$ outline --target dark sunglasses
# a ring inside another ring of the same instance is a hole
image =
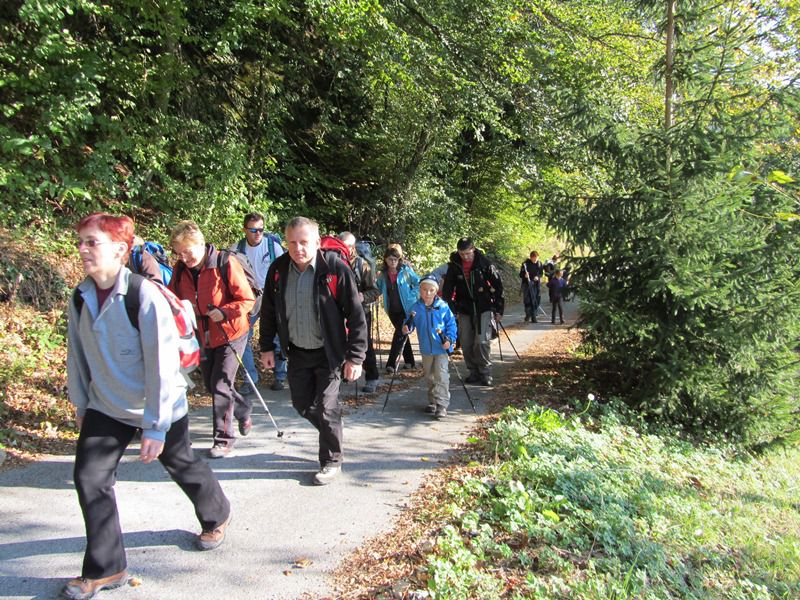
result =
[[[257,233],[263,233],[264,229],[265,228],[247,228],[247,231],[254,234]]]

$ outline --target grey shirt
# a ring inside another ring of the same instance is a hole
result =
[[[314,283],[316,268],[316,257],[302,273],[292,260],[288,272],[285,300],[290,343],[305,349],[317,349],[323,347],[324,342],[317,312],[317,304],[314,297]]]

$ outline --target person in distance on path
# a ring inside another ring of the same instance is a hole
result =
[[[133,222],[130,218],[97,213],[84,217],[77,226],[77,246],[86,276],[69,305],[67,357],[68,392],[80,431],[76,449],[74,479],[86,529],[86,545],[81,576],[66,583],[61,596],[73,599],[91,598],[101,590],[119,587],[128,582],[127,564],[114,491],[118,464],[138,429],[143,430],[139,457],[146,465],[158,459],[191,501],[202,530],[196,542],[201,549],[212,549],[222,543],[230,518],[230,505],[210,467],[193,452],[189,437],[185,380],[180,371],[178,332],[169,303],[153,283],[144,280],[139,289],[138,329],[132,323],[124,303],[132,275],[125,265],[134,236]]]
[[[330,484],[340,473],[343,459],[342,440],[342,412],[338,397],[341,379],[356,381],[360,377],[367,346],[367,324],[351,267],[332,252],[323,253],[320,249],[319,225],[306,217],[295,217],[286,225],[285,237],[289,252],[274,261],[267,274],[260,323],[260,344],[262,364],[266,370],[274,366],[275,334],[279,334],[281,346],[287,350],[290,394],[294,408],[319,431],[319,469],[312,482],[317,485]]]

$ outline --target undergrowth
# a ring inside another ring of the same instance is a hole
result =
[[[486,440],[470,440],[481,447],[484,465],[450,484],[448,495],[450,518],[427,561],[427,589],[418,594],[438,598],[647,598],[707,598],[756,599],[800,597],[800,509],[796,474],[800,451],[777,451],[752,458],[722,444],[697,446],[666,432],[642,433],[607,406],[591,415],[568,418],[553,410],[531,406],[507,409],[491,429]]]

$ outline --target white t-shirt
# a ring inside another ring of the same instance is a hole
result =
[[[253,267],[257,280],[263,284],[266,279],[267,273],[272,261],[268,245],[272,244],[274,257],[276,258],[284,253],[283,248],[278,244],[270,240],[266,232],[260,244],[256,246],[251,246],[245,242],[245,254]]]

